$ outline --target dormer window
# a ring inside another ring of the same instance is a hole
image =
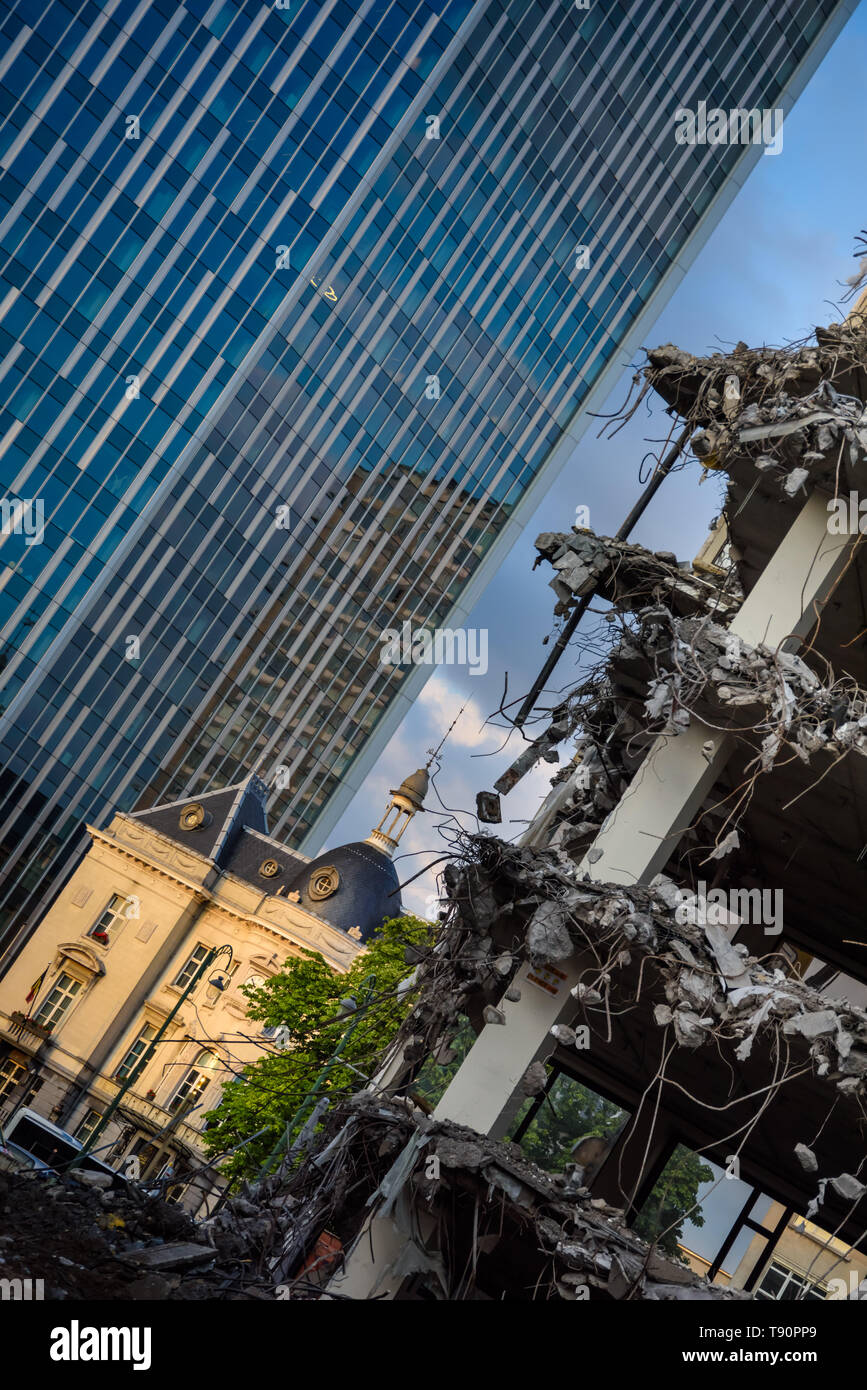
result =
[[[98,918],[87,934],[101,945],[107,946],[115,933],[126,919],[126,911],[129,901],[127,897],[114,893]]]

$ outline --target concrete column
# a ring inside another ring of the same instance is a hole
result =
[[[632,1213],[640,1210],[664,1167],[672,1146],[670,1127],[660,1115],[654,1116],[654,1104],[649,1098],[637,1114],[628,1120],[595,1173],[587,1183],[594,1198],[602,1198],[611,1205],[625,1210],[628,1219]]]
[[[589,958],[576,956],[555,969],[537,970],[525,963],[513,980],[521,995],[518,1001],[501,1000],[499,1006],[506,1018],[505,1024],[486,1024],[434,1111],[434,1117],[453,1121],[497,1138],[503,1137],[524,1097],[518,1088],[528,1066],[535,1060],[544,1060],[557,1046],[550,1032],[552,1024],[573,1018],[578,1006],[570,994]]]

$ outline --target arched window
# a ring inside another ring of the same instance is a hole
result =
[[[214,1076],[220,1065],[220,1061],[217,1055],[207,1049],[202,1049],[186,1072],[170,1100],[167,1109],[173,1114],[181,1110],[192,1109]]]

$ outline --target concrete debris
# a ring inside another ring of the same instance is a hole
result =
[[[740,342],[731,353],[717,353],[701,359],[670,344],[648,351],[645,382],[681,416],[704,428],[733,413],[725,410],[726,380],[734,376],[738,380],[740,415],[752,405],[763,406],[775,391],[784,391],[791,399],[803,399],[815,392],[824,379],[845,395],[867,398],[867,385],[861,365],[867,354],[867,334],[864,323],[852,320],[816,330],[816,341],[790,347],[752,349]]]
[[[558,598],[555,614],[564,615],[582,598],[594,593],[625,611],[646,607],[649,601],[663,600],[673,612],[684,617],[713,610],[722,617],[735,611],[742,595],[729,591],[724,593],[706,577],[696,572],[688,565],[679,565],[675,557],[665,552],[650,553],[638,544],[597,536],[588,530],[569,533],[544,533],[538,536],[535,543],[538,554],[535,565],[546,559],[557,572],[550,584]]]
[[[830,1184],[839,1195],[848,1201],[859,1201],[867,1189],[866,1185],[847,1173],[828,1179]]]
[[[217,1254],[213,1247],[190,1242],[170,1244],[132,1251],[123,1257],[132,1263],[155,1271],[183,1269],[187,1267],[213,1261]]]
[[[618,611],[644,615],[657,606],[663,614],[705,621],[710,614],[720,622],[730,621],[744,598],[733,570],[729,572],[723,588],[666,552],[649,553],[636,544],[597,537],[589,531],[544,533],[537,538],[537,564],[547,559],[558,572],[552,584],[559,598],[555,613],[564,614],[591,592],[616,604]],[[551,724],[526,746],[494,786],[497,793],[506,794],[540,761],[558,762],[558,746],[580,731],[580,768],[561,769],[553,781],[569,777],[573,785],[572,812],[582,799],[588,813],[580,818],[571,813],[570,822],[578,835],[587,835],[580,827],[583,820],[593,832],[617,800],[643,755],[642,729],[616,705],[616,681],[606,686],[597,679],[579,688],[553,710]],[[672,705],[667,682],[660,692],[660,709],[667,708],[672,733],[689,726],[687,711]],[[604,739],[593,737],[593,723],[605,729]],[[620,735],[613,747],[609,741],[613,724]],[[587,724],[588,705],[593,705],[596,718]]]
[[[835,1192],[846,1201],[853,1202],[859,1202],[867,1190],[867,1186],[851,1174],[845,1173],[834,1177],[820,1179],[818,1186],[818,1192],[807,1208],[806,1217],[810,1219],[817,1214],[825,1199],[825,1194],[828,1186],[832,1187]]]
[[[555,901],[541,902],[529,924],[526,941],[529,957],[536,965],[567,959],[575,950],[569,927],[570,916],[567,904]]]
[[[783,1032],[789,1035],[797,1034],[810,1040],[836,1032],[839,1022],[837,1013],[829,1008],[812,1013],[800,1014],[786,1020],[783,1026]]]
[[[423,1296],[439,1300],[484,1299],[524,1301],[579,1298],[740,1299],[743,1293],[712,1285],[647,1245],[623,1223],[623,1213],[575,1184],[572,1174],[546,1172],[528,1160],[514,1144],[494,1140],[447,1121],[439,1121],[395,1100],[384,1100],[369,1093],[359,1094],[335,1109],[327,1137],[332,1149],[328,1176],[309,1160],[288,1182],[295,1201],[317,1210],[319,1219],[349,1247],[355,1235],[366,1238],[359,1221],[359,1204],[380,1211],[386,1185],[392,1214],[408,1252],[391,1272],[412,1273]],[[285,1281],[295,1298],[314,1296],[303,1284],[292,1285],[293,1269],[286,1269]],[[399,1164],[379,1158],[386,1140],[388,1152],[400,1151]],[[296,1265],[303,1259],[303,1250],[297,1250]]]
[[[491,1005],[486,1005],[483,1011],[483,1019],[486,1024],[501,1025],[505,1025],[506,1019],[504,1012]]]
[[[295,1223],[294,1201],[264,1188],[255,1202],[240,1198],[225,1202],[218,1215],[198,1224],[177,1205],[149,1195],[139,1183],[129,1182],[106,1190],[82,1179],[83,1173],[35,1179],[26,1173],[0,1175],[0,1223],[3,1229],[3,1277],[42,1277],[47,1299],[71,1301],[256,1299],[273,1297],[274,1282],[269,1263],[285,1228]]]
[[[528,1096],[535,1096],[543,1091],[547,1083],[547,1074],[544,1063],[537,1061],[530,1065],[524,1075],[521,1085],[523,1093]]]
[[[568,720],[555,718],[551,725],[531,743],[524,750],[510,767],[494,784],[495,791],[501,794],[507,794],[526,773],[530,771],[539,760],[558,761],[557,747],[569,734],[573,727]]]
[[[813,1151],[809,1147],[799,1142],[795,1147],[794,1151],[802,1168],[805,1172],[814,1173],[818,1171],[818,1165],[816,1157]]]
[[[750,349],[740,343],[732,354],[698,358],[667,345],[649,353],[644,386],[655,390],[695,431],[691,442],[696,458],[708,469],[722,469],[744,481],[744,470],[753,469],[776,480],[781,498],[798,500],[810,484],[826,488],[834,495],[863,483],[867,449],[867,415],[861,403],[867,398],[867,381],[863,367],[867,346],[864,320],[860,319],[816,330],[816,343],[781,349]]]
[[[847,675],[822,681],[797,654],[732,641],[727,629],[709,619],[679,619],[659,606],[637,613],[637,622],[622,645],[611,652],[610,667],[613,675],[625,661],[634,684],[642,669],[639,658],[643,658],[647,678],[644,708],[650,729],[672,735],[686,727],[693,716],[719,727],[736,728],[755,744],[763,772],[771,769],[786,749],[806,764],[817,751],[836,757],[850,753],[867,755],[867,692]],[[738,845],[729,833],[726,851]],[[713,857],[721,857],[719,844]]]
[[[708,856],[710,860],[721,859],[733,850],[740,847],[740,841],[738,832],[732,829]]]
[[[604,973],[572,991],[579,1010],[597,1010],[605,1005],[616,977],[629,969],[632,957],[652,956],[660,972],[664,997],[653,1004],[657,1025],[672,1028],[679,1045],[695,1051],[723,1035],[733,1043],[739,1061],[750,1057],[756,1045],[803,1049],[820,1077],[843,1094],[867,1095],[867,1012],[844,1000],[830,1001],[805,982],[747,955],[743,946],[733,947],[723,926],[712,922],[680,921],[678,885],[660,877],[650,887],[603,884],[580,878],[574,862],[563,852],[510,845],[487,836],[468,836],[463,843],[465,863],[450,865],[447,882],[455,906],[433,961],[419,969],[420,997],[415,1016],[404,1025],[408,1033],[423,1034],[427,1051],[452,1034],[459,1014],[472,1011],[472,1001],[491,989],[484,961],[469,962],[468,947],[481,936],[490,940],[489,960],[500,956],[504,937],[516,966],[524,958],[537,968],[555,967],[578,948],[592,943],[609,963]],[[488,916],[480,919],[476,910],[465,913],[471,881],[476,904],[480,887],[488,886]],[[568,1043],[574,1030],[558,1024]]]
[[[482,823],[498,824],[502,821],[500,798],[495,792],[479,791],[476,796],[477,816]]]

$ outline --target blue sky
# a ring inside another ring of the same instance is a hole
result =
[[[867,223],[864,173],[867,150],[867,6],[861,4],[785,121],[783,150],[778,156],[762,158],[645,339],[647,347],[670,341],[698,354],[735,341],[777,344],[806,337],[816,325],[841,319],[842,281],[854,271],[854,238]],[[465,668],[443,667],[433,676],[330,837],[330,846],[365,837],[379,819],[391,787],[422,763],[463,704],[467,706],[446,747],[437,785],[442,804],[468,813],[456,817],[467,828],[474,828],[475,793],[490,786],[519,751],[515,741],[502,751],[503,733],[484,721],[499,703],[505,671],[513,694],[527,690],[547,655],[542,639],[553,630],[553,597],[545,566],[532,573],[535,535],[544,530],[569,530],[578,504],[588,504],[593,530],[612,535],[639,494],[639,464],[651,441],[667,433],[669,420],[659,410],[651,417],[644,413],[612,441],[599,440],[591,427],[473,612],[469,625],[489,631],[489,670],[485,677],[471,677]],[[712,478],[700,486],[697,464],[668,479],[632,535],[634,540],[690,560],[700,547],[719,505],[721,484]],[[718,1243],[747,1194],[741,1182],[723,1181],[702,1230],[687,1230],[686,1243],[701,1253]],[[552,767],[543,763],[503,800],[503,835],[516,836],[547,793]],[[417,817],[405,841],[410,855],[396,864],[402,880],[448,848],[437,829],[445,814]],[[404,904],[420,911],[435,885],[428,875],[405,890]],[[575,676],[577,647],[564,655],[552,684],[564,687]],[[604,410],[615,410],[625,397],[631,372],[627,365]],[[737,1246],[726,1266],[733,1269],[741,1250]]]

